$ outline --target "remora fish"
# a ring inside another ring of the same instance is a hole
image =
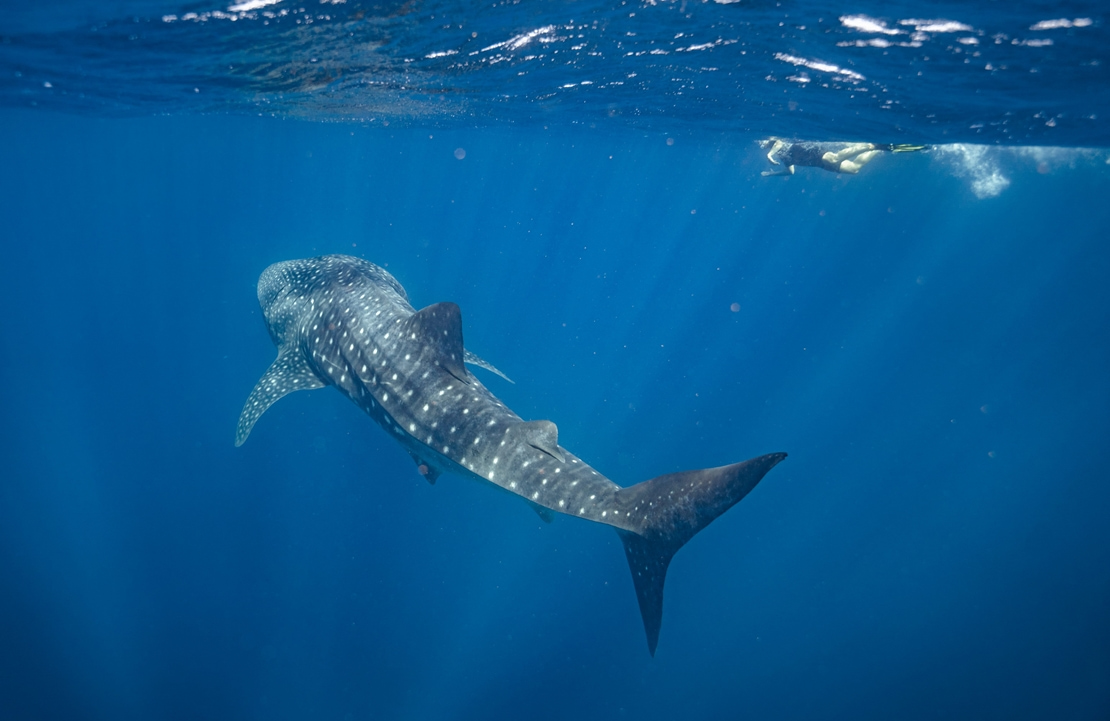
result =
[[[466,370],[464,361],[501,373],[463,348],[460,307],[446,301],[415,311],[401,285],[387,271],[367,261],[350,256],[332,255],[273,264],[260,275],[257,296],[279,355],[247,398],[238,423],[235,446],[242,445],[259,417],[277,400],[290,392],[334,385],[406,447],[427,480],[434,483],[440,473],[449,472],[484,480],[521,497],[547,521],[558,512],[614,527],[622,540],[636,590],[650,653],[654,655],[661,623],[665,575],[673,555],[699,531],[743,498],[786,453],[772,453],[724,467],[667,474],[623,489],[559,445],[556,425],[548,420],[523,421]]]

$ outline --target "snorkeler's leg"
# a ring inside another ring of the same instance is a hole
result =
[[[881,150],[876,149],[865,151],[854,157],[841,161],[838,167],[839,172],[851,174],[856,174],[865,165],[881,152]]]
[[[869,162],[877,156],[882,151],[877,149],[866,151],[851,159],[855,164],[861,167]]]
[[[821,156],[821,159],[829,170],[836,170],[841,163],[847,160],[855,159],[857,155],[871,150],[875,150],[875,146],[870,143],[853,143],[835,152],[830,151]]]
[[[870,152],[876,151],[876,146],[871,143],[853,143],[834,154],[833,164],[838,164],[845,160],[856,160],[857,156]]]
[[[822,161],[824,169],[834,172],[847,172],[851,173],[858,172],[858,167],[853,170],[845,170],[844,165],[845,161],[853,160],[858,155],[874,148],[873,144],[867,143],[853,143],[838,151],[831,151],[825,152],[822,156]]]

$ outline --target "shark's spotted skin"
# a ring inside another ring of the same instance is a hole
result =
[[[463,348],[459,307],[445,302],[415,311],[402,287],[386,270],[359,258],[337,255],[273,264],[260,277],[257,294],[279,356],[248,397],[237,427],[236,445],[241,445],[262,413],[279,398],[292,391],[334,385],[376,421],[408,450],[429,482],[445,472],[477,477],[521,497],[547,521],[558,512],[613,526],[622,536],[639,599],[650,649],[654,653],[662,610],[663,581],[671,557],[689,538],[740,499],[786,454],[772,454],[722,468],[666,475],[628,488],[621,488],[559,445],[557,427],[550,421],[522,421],[464,368],[467,362],[501,373]]]

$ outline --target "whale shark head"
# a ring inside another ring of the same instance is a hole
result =
[[[336,255],[319,259],[284,261],[273,264],[266,268],[260,276],[257,288],[258,301],[274,343],[280,347],[285,343],[291,330],[304,316],[306,305],[313,302],[313,298],[327,292],[329,286],[345,287],[349,288],[370,283],[392,289],[407,307],[408,303],[407,294],[399,282],[386,270],[360,258]]]
[[[273,264],[266,268],[260,277],[257,288],[258,300],[269,331],[274,343],[280,347],[285,341],[289,329],[296,320],[302,297],[297,291],[299,286],[295,281],[297,274],[296,261],[286,261]]]

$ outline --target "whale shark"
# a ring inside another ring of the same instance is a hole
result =
[[[693,536],[747,495],[786,454],[772,453],[720,467],[665,474],[627,487],[619,486],[559,444],[558,427],[550,420],[523,420],[496,397],[466,367],[467,363],[503,375],[496,368],[464,348],[460,308],[454,303],[440,302],[416,311],[403,287],[388,271],[363,259],[342,254],[274,263],[260,275],[256,294],[278,356],[248,396],[238,422],[234,444],[241,447],[263,412],[290,392],[334,386],[398,441],[416,462],[419,474],[433,484],[443,472],[478,479],[519,497],[547,522],[559,513],[612,527],[623,542],[651,656],[655,654],[661,625],[665,576],[673,556]]]

